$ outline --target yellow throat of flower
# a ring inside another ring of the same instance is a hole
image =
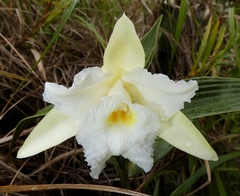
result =
[[[129,108],[128,103],[130,103],[132,102],[131,97],[127,91],[124,88],[123,84],[121,80],[117,80],[113,85],[111,89],[109,90],[108,95],[109,96],[115,96],[122,100],[122,104],[121,102],[116,109],[113,111],[111,113],[106,119],[107,125],[112,126],[132,126],[136,121],[136,116],[134,112]]]
[[[107,119],[107,123],[109,126],[118,125],[132,126],[136,121],[136,119],[135,114],[131,111],[129,109],[127,105],[127,109],[123,110],[125,109],[121,110],[121,109],[114,111],[109,115]]]

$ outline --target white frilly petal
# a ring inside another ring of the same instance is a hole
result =
[[[93,132],[89,130],[91,127],[88,128],[87,125],[83,124],[80,128],[81,131],[77,133],[76,138],[79,144],[83,145],[84,153],[85,157],[88,164],[91,168],[91,170],[90,174],[93,178],[98,179],[98,177],[101,172],[105,167],[106,166],[106,162],[112,155],[106,143],[106,141],[103,134],[99,133],[94,134]],[[93,122],[90,123],[94,124]]]
[[[95,107],[91,107],[82,119],[82,121],[79,127],[79,131],[77,132],[76,139],[78,143],[79,144],[83,146],[85,156],[88,164],[91,168],[91,172],[90,174],[93,178],[98,179],[98,175],[101,173],[102,169],[106,166],[105,162],[110,158],[112,154],[106,142],[105,126],[106,114],[101,113],[107,108],[105,108],[100,111]],[[106,107],[105,104],[104,107]]]
[[[129,110],[131,112],[135,115],[132,125],[122,123],[122,124],[109,125],[105,125],[107,144],[111,150],[112,154],[117,156],[122,155],[128,151],[135,146],[138,145],[141,150],[141,142],[146,143],[155,140],[157,133],[160,128],[160,123],[158,118],[156,114],[145,108],[137,104],[128,104]],[[114,99],[116,98],[108,98],[104,104],[115,104],[116,108],[121,103]],[[144,151],[141,152],[144,154]],[[150,156],[152,155],[150,152]]]
[[[148,139],[138,143],[127,151],[127,152],[122,155],[123,157],[127,158],[133,163],[134,163],[144,170],[146,173],[150,171],[152,167],[154,162],[152,157],[153,153],[153,147],[154,141],[156,137],[152,138],[153,139],[148,138]]]
[[[160,137],[172,145],[181,150],[192,155],[201,159],[207,160],[211,160],[215,161],[219,159],[216,153],[202,135],[191,122],[182,112],[178,112],[172,117],[167,121],[165,121],[160,124],[164,126],[160,129],[163,131],[159,134],[159,138]]]
[[[66,114],[76,119],[81,119],[81,115],[91,106],[97,105],[101,96],[106,96],[114,81],[114,77],[109,73],[103,73],[99,67],[95,67],[93,68],[87,68],[75,75],[73,85],[69,88],[64,87],[64,86],[53,83],[45,83],[45,89],[43,95],[45,101],[54,104],[56,109],[61,112]]]
[[[139,69],[134,70],[128,74],[123,75],[122,79],[124,82],[124,86],[131,96],[133,102],[138,103],[146,107],[155,112],[157,112],[161,120],[167,120],[174,114],[184,107],[184,102],[190,102],[190,99],[195,95],[195,91],[198,90],[198,86],[197,82],[192,80],[187,82],[182,80],[176,82],[169,79],[166,75],[160,74],[152,74],[145,69]]]
[[[108,44],[106,49],[104,55],[103,65],[102,68],[104,72],[111,70],[114,72],[124,71],[128,72],[134,69],[139,67],[143,68],[145,65],[145,54],[141,43],[134,26],[130,19],[124,14],[122,16],[116,23]]]
[[[110,158],[111,154],[117,156],[122,155],[141,167],[147,172],[151,169],[153,161],[151,156],[152,154],[152,145],[157,135],[160,128],[160,122],[156,114],[147,109],[137,104],[123,103],[121,97],[115,96],[110,96],[108,97],[103,97],[100,102],[99,106],[90,108],[90,109],[82,120],[76,138],[79,144],[83,145],[86,159],[91,168],[92,174],[98,174],[99,174],[104,166],[105,161]],[[119,110],[120,106],[126,104],[129,111],[134,116],[125,122],[116,119],[116,122],[109,122],[108,120],[112,113]],[[96,175],[92,176],[96,179]],[[119,85],[115,86],[119,88]],[[134,153],[135,149],[137,153]]]
[[[17,158],[23,158],[31,156],[39,153],[45,150],[57,145],[66,140],[76,135],[78,129],[79,121],[72,118],[64,114],[57,111],[57,110],[53,108],[38,124],[33,130],[25,141],[23,145],[19,150],[17,156]]]

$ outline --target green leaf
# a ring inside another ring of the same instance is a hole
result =
[[[218,20],[213,28],[211,29],[208,41],[204,52],[203,53],[202,59],[203,57],[201,68],[199,69],[203,70],[201,69],[206,69],[207,67],[205,65],[207,61],[209,58],[214,46],[216,45],[215,42],[217,40],[217,36],[220,23],[220,21]]]
[[[219,61],[222,60],[220,61],[224,62],[224,56],[229,55],[229,53],[231,54],[232,47],[234,47],[234,45],[239,44],[240,38],[240,33],[239,35],[240,29],[240,25],[237,25],[236,29],[234,30],[236,31],[231,32],[230,36],[227,41],[222,50],[216,53],[215,59]],[[240,58],[239,57],[239,53],[240,52],[236,53],[236,59]],[[237,52],[236,50],[235,52]]]
[[[203,37],[199,50],[197,54],[197,56],[194,62],[194,64],[191,71],[190,75],[192,75],[197,69],[199,65],[200,59],[201,59],[203,55],[206,50],[206,47],[208,43],[211,29],[212,25],[212,17],[210,17],[210,18],[207,25],[206,30]]]
[[[12,140],[10,146],[10,153],[11,151],[13,146],[16,141],[19,137],[20,135],[23,131],[24,130],[30,125],[33,120],[39,117],[42,117],[46,115],[53,107],[53,105],[50,105],[48,106],[43,109],[39,111],[34,115],[27,117],[21,120],[17,125],[14,132]]]
[[[56,4],[55,2],[54,7],[52,11],[48,13],[48,14],[45,21],[44,22],[42,26],[44,26],[50,23],[51,23],[64,12],[64,10],[69,8],[69,4],[71,3],[71,0],[61,0],[57,2],[56,0]]]
[[[215,46],[214,47],[213,51],[211,55],[212,58],[209,58],[212,60],[206,60],[206,62],[205,69],[209,71],[206,73],[210,73],[211,72],[213,68],[217,66],[217,64],[222,64],[222,63],[221,59],[225,57],[222,56],[222,57],[219,56],[218,58],[217,55],[218,53],[222,44],[223,44],[224,38],[225,38],[226,26],[221,26],[219,32],[218,30],[218,35]],[[207,57],[206,55],[206,58],[208,58],[211,56]]]
[[[224,184],[225,184],[222,179],[220,174],[219,173],[219,172],[216,168],[214,171],[214,175],[217,183],[216,183],[218,188],[219,194],[219,196],[227,196],[227,195]]]
[[[168,154],[169,151],[172,150],[173,146],[169,144],[169,143],[164,140],[160,138],[158,138],[155,142],[153,146],[154,152],[153,157],[155,162],[159,160],[165,156],[167,154]]]
[[[186,190],[191,187],[191,185],[195,183],[197,180],[198,179],[205,174],[206,174],[206,170],[205,166],[203,166],[195,172],[193,176],[189,177],[186,181],[171,193],[171,196],[183,195],[181,194]],[[221,164],[228,161],[232,159],[240,156],[240,152],[236,152],[234,153],[228,154],[220,156],[218,161],[210,162],[209,162],[211,170],[215,168]]]
[[[152,60],[156,53],[158,49],[158,41],[162,33],[162,31],[160,31],[160,26],[162,19],[162,14],[157,20],[155,23],[145,36],[142,38],[141,42],[143,46],[145,54],[145,67],[146,69],[149,68],[150,64],[151,64]]]
[[[229,29],[231,34],[234,35],[236,30],[236,26],[235,13],[236,15],[235,11],[235,7],[232,7],[228,9],[229,17]],[[239,43],[237,42],[233,42],[233,45],[234,51],[236,55],[235,58],[236,56],[236,63],[238,67],[239,69],[240,67],[240,58],[239,53],[240,55],[239,47]],[[239,37],[239,32],[238,30],[237,37]]]
[[[88,29],[90,31],[94,34],[101,45],[104,50],[106,47],[106,43],[103,37],[99,34],[97,30],[92,23],[87,21],[87,20],[80,16],[76,15],[75,16],[80,22],[81,20],[81,23],[85,25]]]
[[[181,2],[180,0],[180,5],[179,12],[176,25],[176,30],[174,36],[174,41],[171,54],[170,64],[172,67],[172,62],[176,51],[181,37],[183,28],[186,21],[186,19],[188,11],[187,12],[188,8],[188,4],[186,0],[182,0]],[[171,69],[171,67],[169,70],[170,73]]]
[[[231,112],[240,111],[240,78],[228,78],[208,77],[204,77],[202,78],[194,78],[194,80],[197,80],[199,85],[199,89],[196,94],[192,99],[191,103],[186,103],[184,108],[182,111],[188,118],[192,119],[218,114]]]

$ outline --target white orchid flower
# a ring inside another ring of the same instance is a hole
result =
[[[22,158],[34,155],[58,144],[75,135],[78,143],[82,145],[85,153],[86,160],[91,168],[91,177],[97,178],[105,166],[105,162],[113,155],[117,156],[121,155],[139,166],[146,172],[150,171],[153,165],[153,159],[152,157],[154,141],[158,136],[179,149],[199,158],[206,160],[217,160],[218,158],[216,153],[196,128],[180,111],[184,106],[184,102],[190,102],[190,99],[194,96],[198,86],[196,81],[181,81],[175,82],[171,80],[166,76],[162,74],[151,74],[144,68],[145,62],[145,56],[143,48],[135,30],[134,25],[125,14],[117,21],[104,55],[104,62],[102,68],[96,67],[84,69],[74,77],[73,85],[69,88],[53,83],[45,83],[45,90],[43,94],[44,100],[55,105],[54,109],[51,110],[34,129],[18,152],[17,158]]]

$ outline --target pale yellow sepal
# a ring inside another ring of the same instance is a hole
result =
[[[145,53],[139,38],[135,30],[135,28],[133,24],[129,18],[124,14],[123,14],[121,18],[116,22],[114,29],[104,54],[104,57],[102,69],[105,73],[106,72],[110,70],[113,72],[118,73],[123,71],[128,72],[129,72],[134,69],[139,67],[144,68],[145,64]]]
[[[23,145],[19,150],[17,156],[17,158],[23,158],[31,156],[39,153],[45,150],[57,145],[66,140],[76,135],[78,129],[79,123],[79,121],[72,118],[64,114],[59,112],[55,109],[52,109],[38,124],[33,130],[25,141]]]
[[[179,111],[172,117],[167,121],[160,123],[163,127],[163,132],[158,136],[160,137],[172,145],[179,149],[196,157],[206,160],[211,160],[215,161],[219,159],[216,153],[211,147],[206,140],[198,130],[192,123],[183,113]]]

